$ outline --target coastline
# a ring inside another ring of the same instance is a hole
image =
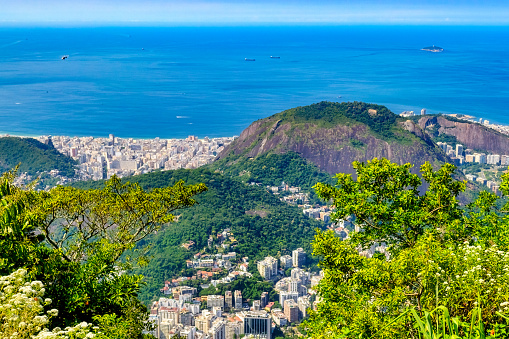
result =
[[[489,120],[472,115],[460,113],[439,113],[425,114],[428,115],[443,115],[452,117],[458,119],[467,121],[471,123],[476,123],[495,130],[509,136],[509,124],[491,123]],[[42,139],[46,139],[50,137],[63,137],[71,139],[78,138],[108,139],[108,135],[97,136],[91,135],[80,135],[48,134],[26,134],[22,135],[18,134],[12,134],[4,131],[0,131],[0,138],[7,137]],[[175,140],[175,141],[188,139],[189,137],[193,137],[199,139],[237,138],[240,134],[225,136],[216,136],[212,137],[204,136],[202,137],[191,134],[189,134],[187,138],[181,137],[170,138],[154,137],[124,137],[115,135],[116,138],[148,141],[149,140]],[[395,115],[401,116],[401,113]],[[417,117],[421,115],[413,115]]]

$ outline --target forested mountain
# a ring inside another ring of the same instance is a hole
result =
[[[222,162],[221,170],[233,165],[241,158],[254,158],[269,153],[275,154],[296,153],[323,171],[333,174],[341,172],[346,173],[353,173],[352,162],[385,157],[397,163],[413,163],[418,169],[426,160],[436,165],[449,161],[447,156],[437,147],[429,136],[414,121],[402,119],[383,106],[358,102],[339,103],[321,102],[312,105],[290,109],[253,123],[227,148],[218,157]]]
[[[282,202],[263,187],[249,185],[206,169],[157,172],[128,178],[129,181],[139,183],[144,189],[149,189],[171,185],[180,180],[184,180],[186,184],[205,183],[209,190],[196,197],[198,204],[188,209],[182,210],[177,222],[168,225],[138,245],[142,246],[149,243],[151,247],[149,254],[152,258],[148,266],[138,271],[146,276],[147,286],[142,293],[141,299],[146,302],[158,294],[164,281],[185,268],[185,263],[195,252],[185,250],[181,245],[190,240],[196,242],[195,249],[206,248],[209,235],[214,235],[226,228],[230,228],[237,242],[237,246],[230,248],[241,256],[248,256],[251,261],[268,255],[287,254],[295,248],[302,247],[307,253],[311,253],[311,244],[317,228],[321,228],[322,224],[303,215],[300,209]],[[76,184],[80,188],[100,187],[103,182],[85,182]]]
[[[27,172],[30,176],[45,171],[50,171],[55,169],[59,170],[60,174],[69,177],[74,177],[75,173],[74,170],[76,163],[73,159],[64,155],[56,150],[52,145],[45,144],[31,138],[7,137],[2,137],[0,140],[0,171],[4,172],[12,169],[19,164],[19,172]]]

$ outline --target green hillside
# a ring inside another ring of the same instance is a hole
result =
[[[247,256],[252,260],[280,252],[285,254],[298,247],[303,247],[307,253],[311,253],[311,244],[317,228],[321,227],[321,223],[305,217],[299,209],[282,202],[275,196],[262,187],[246,185],[238,180],[232,179],[206,169],[157,172],[129,178],[130,182],[137,182],[146,189],[171,185],[182,179],[188,184],[204,182],[208,187],[208,191],[197,196],[198,205],[182,211],[178,221],[165,227],[139,245],[151,244],[150,254],[152,258],[149,265],[138,271],[146,276],[147,285],[140,297],[146,303],[158,294],[164,280],[185,269],[185,260],[190,258],[195,252],[186,250],[179,245],[189,240],[196,242],[195,249],[202,249],[207,246],[208,236],[229,227],[239,244],[231,249],[241,256]],[[98,187],[102,182],[87,182],[74,184],[82,188]]]
[[[75,172],[74,170],[76,163],[73,159],[64,155],[59,152],[51,145],[44,144],[32,138],[4,137],[0,139],[0,171],[4,172],[12,169],[19,164],[19,172],[26,172],[30,175],[35,175],[38,173],[55,169],[59,170],[61,175],[74,178]]]
[[[224,175],[239,179],[244,182],[253,182],[273,186],[279,185],[284,181],[287,185],[300,187],[305,191],[310,193],[313,201],[316,196],[312,188],[317,182],[330,183],[335,183],[331,175],[321,170],[314,164],[308,161],[295,152],[289,152],[282,154],[266,153],[255,158],[250,158],[238,156],[232,154],[209,165],[212,170],[218,170]]]

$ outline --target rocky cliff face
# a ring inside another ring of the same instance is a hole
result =
[[[496,154],[509,154],[509,138],[505,135],[479,124],[448,119],[442,116],[434,116],[430,117],[422,117],[418,123],[422,130],[429,130],[434,126],[438,129],[438,133],[453,136],[457,139],[458,143],[462,144],[466,148],[481,150]]]
[[[330,174],[340,173],[354,173],[352,166],[352,161],[364,161],[384,157],[401,164],[409,162],[415,164],[415,171],[426,161],[436,164],[449,161],[447,157],[433,142],[420,126],[411,121],[398,121],[389,127],[394,131],[394,137],[385,138],[374,132],[367,124],[353,120],[348,120],[342,124],[321,124],[319,119],[313,119],[294,121],[283,112],[255,122],[241,133],[240,137],[219,155],[219,160],[230,156],[233,161],[240,156],[253,158],[268,152],[279,154],[294,151]],[[374,110],[368,107],[366,111],[372,116]]]

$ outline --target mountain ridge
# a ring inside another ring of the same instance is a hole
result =
[[[383,157],[397,163],[412,162],[417,170],[426,160],[437,166],[450,160],[436,145],[431,138],[417,123],[399,117],[383,106],[358,102],[346,103],[321,102],[313,105],[294,108],[254,122],[242,132],[237,139],[218,155],[217,160],[223,160],[225,166],[231,165],[240,157],[255,158],[267,152],[282,154],[289,152],[295,152],[321,169],[332,175],[339,172],[353,173],[352,161],[365,161]]]

